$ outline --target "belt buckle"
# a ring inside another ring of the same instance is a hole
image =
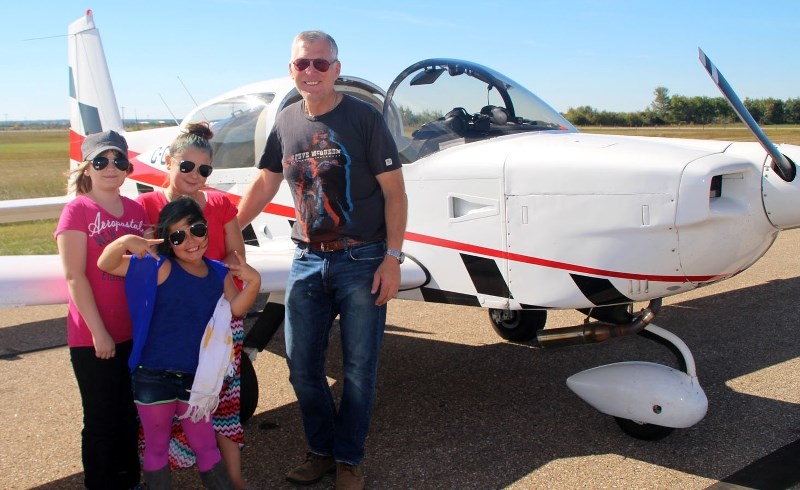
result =
[[[319,247],[320,251],[327,252],[335,251],[336,249],[336,242],[334,241],[331,241],[327,242],[320,242],[320,246]]]

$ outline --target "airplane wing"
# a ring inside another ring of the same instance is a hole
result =
[[[30,255],[26,256],[0,256],[0,271],[4,271],[0,277],[0,306],[5,307],[14,306],[60,304],[67,303],[67,287],[60,258],[58,255]]]
[[[12,223],[26,221],[58,218],[64,206],[73,196],[67,195],[63,196],[39,198],[20,199],[0,201],[0,223]]]
[[[0,298],[0,307],[10,307],[57,304],[66,304],[68,300],[68,290],[60,257],[56,255],[27,255],[25,256],[0,256]],[[264,249],[248,248],[247,253],[247,262],[262,274],[261,292],[282,292],[285,288],[293,255],[293,247],[276,243],[274,247]]]
[[[68,291],[59,255],[29,255],[27,256],[0,256],[0,303],[0,307],[8,307],[32,305],[65,304],[68,300]],[[288,237],[274,240],[269,244],[258,247],[247,247],[247,262],[259,271],[262,277],[261,293],[282,293],[285,289],[295,249],[294,243]],[[430,280],[426,270],[411,257],[401,265],[401,289],[410,289],[419,287]]]

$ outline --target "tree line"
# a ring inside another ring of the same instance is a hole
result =
[[[649,107],[643,111],[626,113],[620,112],[599,111],[589,106],[571,107],[564,115],[574,126],[626,126],[630,127],[693,124],[698,125],[734,123],[740,121],[724,97],[710,97],[671,95],[666,87],[657,87],[653,93],[655,98]],[[743,104],[760,125],[784,124],[800,124],[800,98],[793,98],[785,101],[773,98],[759,99],[744,98]]]

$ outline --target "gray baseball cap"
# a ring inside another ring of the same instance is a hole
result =
[[[92,160],[97,156],[108,150],[115,150],[121,153],[122,157],[128,158],[128,146],[124,137],[115,131],[110,130],[102,132],[87,135],[81,146],[81,150],[83,157],[83,161],[88,161]]]

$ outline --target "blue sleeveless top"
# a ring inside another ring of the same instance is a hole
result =
[[[148,255],[142,260],[133,255],[126,278],[126,290],[134,327],[134,347],[128,364],[133,371],[138,365],[153,369],[169,370],[194,374],[197,368],[200,343],[208,322],[224,289],[224,279],[228,271],[222,263],[204,258],[208,268],[208,274],[202,278],[190,274],[183,269],[177,261],[173,260],[170,274],[163,284],[157,285],[158,269],[167,258],[161,256],[158,261]]]

